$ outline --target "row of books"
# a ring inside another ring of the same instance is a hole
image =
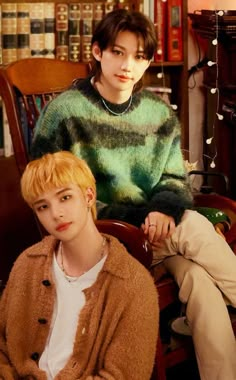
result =
[[[6,64],[19,59],[31,57],[43,57],[74,61],[75,62],[82,61],[87,62],[91,60],[91,37],[98,21],[103,17],[105,13],[109,12],[116,7],[132,7],[132,1],[123,1],[120,3],[116,0],[109,2],[105,1],[62,3],[49,2],[27,3],[0,3],[0,22],[1,26],[0,31],[0,50],[2,44],[1,63]]]
[[[154,62],[175,61],[183,61],[183,0],[144,0],[143,7],[143,12],[151,18],[155,25],[157,34],[157,40],[158,44],[157,51],[154,57]]]
[[[15,60],[31,57],[40,57],[55,58],[77,62],[82,61],[87,62],[91,60],[91,37],[98,21],[107,13],[117,7],[136,8],[135,0],[118,0],[106,1],[62,3],[49,2],[27,3],[0,3],[0,64],[7,64]],[[183,7],[182,0],[144,0],[142,9],[153,21],[156,27],[158,44],[158,48],[154,58],[154,62],[171,61],[183,61],[182,15]]]

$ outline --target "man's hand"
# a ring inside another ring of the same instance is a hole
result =
[[[145,236],[146,234],[151,245],[158,247],[162,242],[164,240],[172,235],[175,229],[175,222],[173,217],[164,214],[156,211],[154,212],[150,212],[145,219],[145,221],[143,225],[142,223],[142,228],[144,232]]]

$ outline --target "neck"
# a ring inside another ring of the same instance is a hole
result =
[[[79,238],[69,242],[61,242],[61,249],[59,249],[57,256],[57,261],[61,267],[61,261],[63,258],[63,265],[67,275],[77,277],[86,272],[99,262],[101,258],[104,249],[103,244],[103,237],[95,227],[90,233],[79,237]]]
[[[92,80],[92,84],[102,97],[112,103],[117,104],[121,104],[126,102],[131,97],[132,93],[132,89],[126,90],[117,90],[113,88],[106,83],[106,80],[101,77],[100,80],[99,80],[95,82],[93,77]]]

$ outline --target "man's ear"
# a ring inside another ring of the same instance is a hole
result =
[[[90,208],[94,203],[96,199],[96,194],[94,190],[92,189],[94,188],[89,187],[86,189],[85,196],[87,203],[87,204]]]
[[[97,42],[94,42],[92,46],[92,51],[93,57],[96,59],[94,60],[101,61],[102,53],[100,48]]]

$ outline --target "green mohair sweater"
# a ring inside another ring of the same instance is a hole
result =
[[[112,114],[104,107],[99,94],[90,83],[90,78],[83,80],[78,80],[74,86],[60,95],[48,104],[42,112],[38,121],[34,138],[31,148],[32,158],[37,158],[48,152],[55,152],[61,150],[68,150],[86,160],[96,178],[98,206],[98,218],[116,218],[140,226],[150,211],[158,211],[174,217],[177,225],[180,221],[185,209],[192,207],[192,200],[180,146],[180,125],[171,108],[157,96],[146,90],[134,94],[131,106],[123,115],[117,116]],[[127,103],[118,105],[107,102],[110,108],[119,113],[127,107]]]

